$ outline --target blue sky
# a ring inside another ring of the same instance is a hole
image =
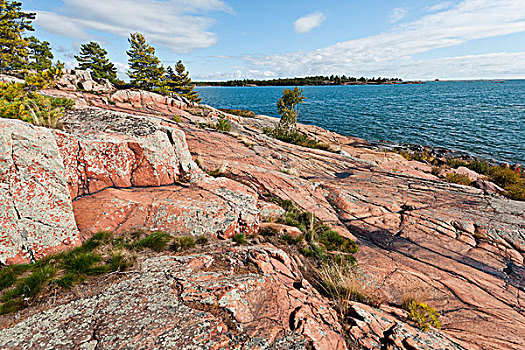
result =
[[[156,48],[158,55],[167,66],[182,58],[194,80],[221,80],[237,78],[269,78],[314,75],[382,76],[409,79],[435,79],[525,78],[525,0],[403,0],[399,1],[373,0],[323,0],[268,0],[262,1],[228,0],[24,0],[24,9],[37,12],[36,36],[52,43],[56,57],[74,68],[74,57],[81,43],[93,40],[98,41],[108,50],[110,58],[117,64],[121,76],[125,74],[128,48],[127,38],[130,32],[141,31]]]

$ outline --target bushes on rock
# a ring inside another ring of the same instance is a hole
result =
[[[0,82],[0,118],[19,119],[31,123],[35,125],[58,129],[62,128],[62,118],[65,110],[73,107],[74,101],[64,98],[55,98],[39,94],[37,91],[48,87],[61,72],[57,67],[53,69],[35,74],[27,75],[25,84],[19,83],[6,83]]]
[[[405,303],[403,307],[407,312],[408,310],[410,320],[416,323],[419,329],[423,331],[428,331],[431,326],[440,330],[441,326],[439,319],[439,314],[435,309],[431,307],[426,303],[414,300],[410,300]]]
[[[451,183],[463,185],[469,186],[472,182],[468,176],[462,174],[454,173],[448,173],[446,176],[448,182]]]
[[[226,132],[230,132],[231,130],[231,124],[229,120],[224,115],[220,115],[220,116],[217,123],[215,125],[215,129],[221,131]]]

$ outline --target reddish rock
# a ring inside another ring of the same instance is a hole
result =
[[[52,131],[34,126],[18,120],[0,119],[0,264],[25,263],[39,259],[50,253],[80,244],[79,234],[75,222],[65,174],[66,170]]]
[[[59,348],[76,349],[94,348],[103,349],[125,348],[172,349],[304,349],[308,347],[319,350],[342,350],[347,348],[336,314],[325,299],[306,281],[299,287],[293,282],[304,280],[296,264],[285,252],[270,246],[255,246],[236,248],[220,248],[216,251],[186,256],[168,256],[152,258],[144,261],[136,272],[96,293],[87,291],[85,296],[49,307],[45,311],[34,310],[6,326],[0,327],[0,348],[24,348],[29,343],[33,349]]]

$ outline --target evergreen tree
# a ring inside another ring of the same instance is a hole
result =
[[[180,59],[175,66],[175,73],[172,68],[168,67],[165,79],[165,87],[168,93],[175,93],[186,98],[191,102],[199,103],[203,100],[199,96],[198,92],[194,90],[195,86],[189,76],[189,72],[187,72],[185,67]]]
[[[23,34],[27,31],[35,31],[31,24],[37,14],[23,12],[21,9],[21,3],[17,1],[4,0],[0,0],[0,71],[4,71],[23,68],[27,64],[28,50],[27,51],[28,42],[23,38]]]
[[[52,64],[52,61],[54,57],[51,50],[50,43],[46,41],[41,41],[32,35],[31,37],[27,38],[28,44],[29,42],[28,49],[29,53],[28,58],[28,68],[38,71],[42,71],[51,68]]]
[[[277,129],[277,133],[283,136],[291,136],[296,133],[297,123],[299,114],[299,110],[298,106],[303,103],[305,97],[301,94],[303,94],[303,90],[298,88],[299,87],[294,87],[294,89],[283,89],[283,95],[278,101],[277,105],[278,111],[281,116]]]
[[[89,70],[93,78],[100,79],[107,79],[114,83],[117,79],[117,70],[113,63],[107,58],[107,51],[96,42],[90,42],[81,46],[79,55],[75,57],[79,64],[77,69],[85,70]]]
[[[133,33],[128,40],[131,47],[127,53],[129,57],[129,69],[128,74],[132,86],[143,90],[154,91],[158,91],[162,89],[164,77],[164,68],[161,64],[160,60],[155,56],[155,48],[147,43],[144,35],[140,33]]]

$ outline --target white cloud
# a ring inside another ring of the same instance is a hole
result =
[[[308,33],[312,30],[321,26],[326,19],[326,16],[321,12],[316,12],[311,14],[304,16],[295,21],[294,26],[295,32],[300,34],[304,34]]]
[[[390,21],[391,23],[395,23],[403,19],[408,13],[408,12],[406,9],[402,8],[395,8],[390,16]]]
[[[64,5],[56,10],[58,12],[38,11],[36,24],[50,32],[85,41],[96,38],[92,31],[99,31],[126,38],[131,32],[141,32],[146,34],[149,40],[179,53],[187,53],[198,48],[204,48],[214,45],[217,41],[217,35],[208,31],[214,21],[205,14],[212,11],[232,12],[223,0],[89,0],[62,0]]]
[[[431,12],[438,11],[450,8],[453,4],[451,1],[445,1],[432,6],[428,7],[425,9],[427,12]]]
[[[254,69],[275,71],[279,76],[299,76],[319,74],[330,74],[399,76],[415,78],[448,77],[458,78],[499,76],[512,77],[525,77],[525,67],[516,63],[513,59],[523,58],[523,53],[514,54],[506,53],[445,58],[433,60],[417,58],[417,55],[436,49],[456,46],[469,41],[506,35],[514,33],[525,32],[525,2],[521,0],[466,0],[451,9],[427,15],[418,20],[399,25],[394,30],[363,38],[339,43],[325,48],[307,52],[301,51],[269,56],[244,56]]]

